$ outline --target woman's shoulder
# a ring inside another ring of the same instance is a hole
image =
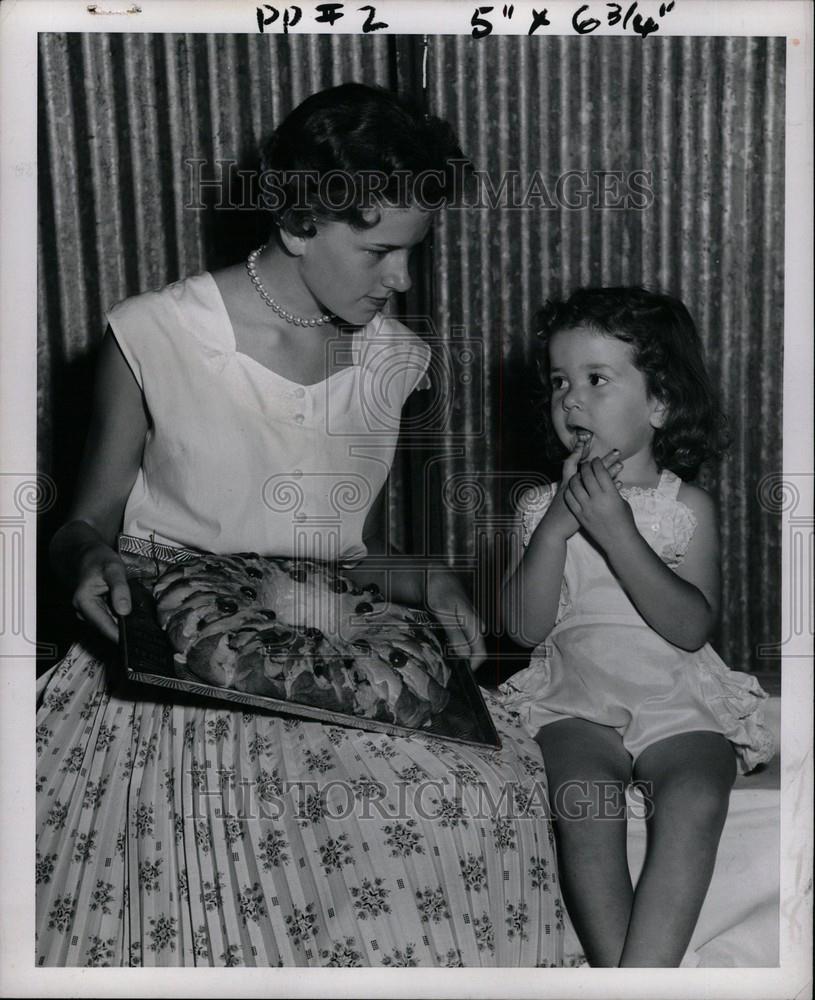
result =
[[[431,387],[428,372],[433,350],[422,337],[397,319],[379,314],[361,331],[358,341],[361,351],[359,364],[373,376],[385,376],[390,380],[396,372],[397,366],[405,375],[404,399],[415,389],[425,389]]]
[[[209,272],[203,271],[190,276],[182,278],[170,283],[129,296],[119,301],[109,309],[107,314],[109,319],[123,318],[133,315],[157,315],[188,300],[198,303],[205,301],[213,286],[213,278]]]
[[[403,323],[393,317],[379,314],[362,330],[362,340],[366,343],[393,346],[402,346],[429,356],[431,352],[431,348],[421,336]]]

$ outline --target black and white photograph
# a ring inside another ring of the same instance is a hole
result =
[[[159,995],[195,988],[310,996],[729,996],[811,996],[812,636],[812,4],[739,2],[323,4],[21,3],[2,20],[2,402],[0,485],[3,592],[2,801],[13,836],[2,852],[3,995]],[[99,969],[135,970],[115,981]]]

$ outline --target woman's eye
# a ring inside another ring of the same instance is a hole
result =
[[[369,248],[364,251],[371,256],[376,259],[380,259],[387,255],[388,251],[384,250],[375,249]]]
[[[599,386],[607,383],[608,379],[604,376],[598,373],[591,373],[589,376],[589,381],[592,386]]]

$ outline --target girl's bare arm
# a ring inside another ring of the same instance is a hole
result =
[[[638,532],[630,508],[619,496],[606,472],[598,461],[581,467],[580,474],[571,481],[565,498],[584,528],[603,549],[612,569],[640,614],[652,628],[668,641],[686,650],[697,650],[707,641],[718,618],[719,602],[719,561],[717,519],[712,498],[701,489],[684,484],[680,492],[681,499],[695,514],[697,525],[683,562],[674,569],[667,566]]]

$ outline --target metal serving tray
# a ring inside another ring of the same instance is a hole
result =
[[[256,710],[284,714],[367,731],[385,732],[394,735],[423,735],[480,746],[500,747],[500,740],[479,689],[466,663],[460,660],[452,661],[448,688],[450,699],[444,711],[434,716],[428,726],[417,729],[311,706],[306,704],[241,692],[204,683],[188,672],[180,673],[173,659],[173,649],[167,636],[158,623],[151,583],[170,565],[204,554],[155,544],[123,535],[119,540],[119,550],[127,568],[133,603],[131,615],[120,618],[120,647],[128,680],[213,700],[246,706]]]

